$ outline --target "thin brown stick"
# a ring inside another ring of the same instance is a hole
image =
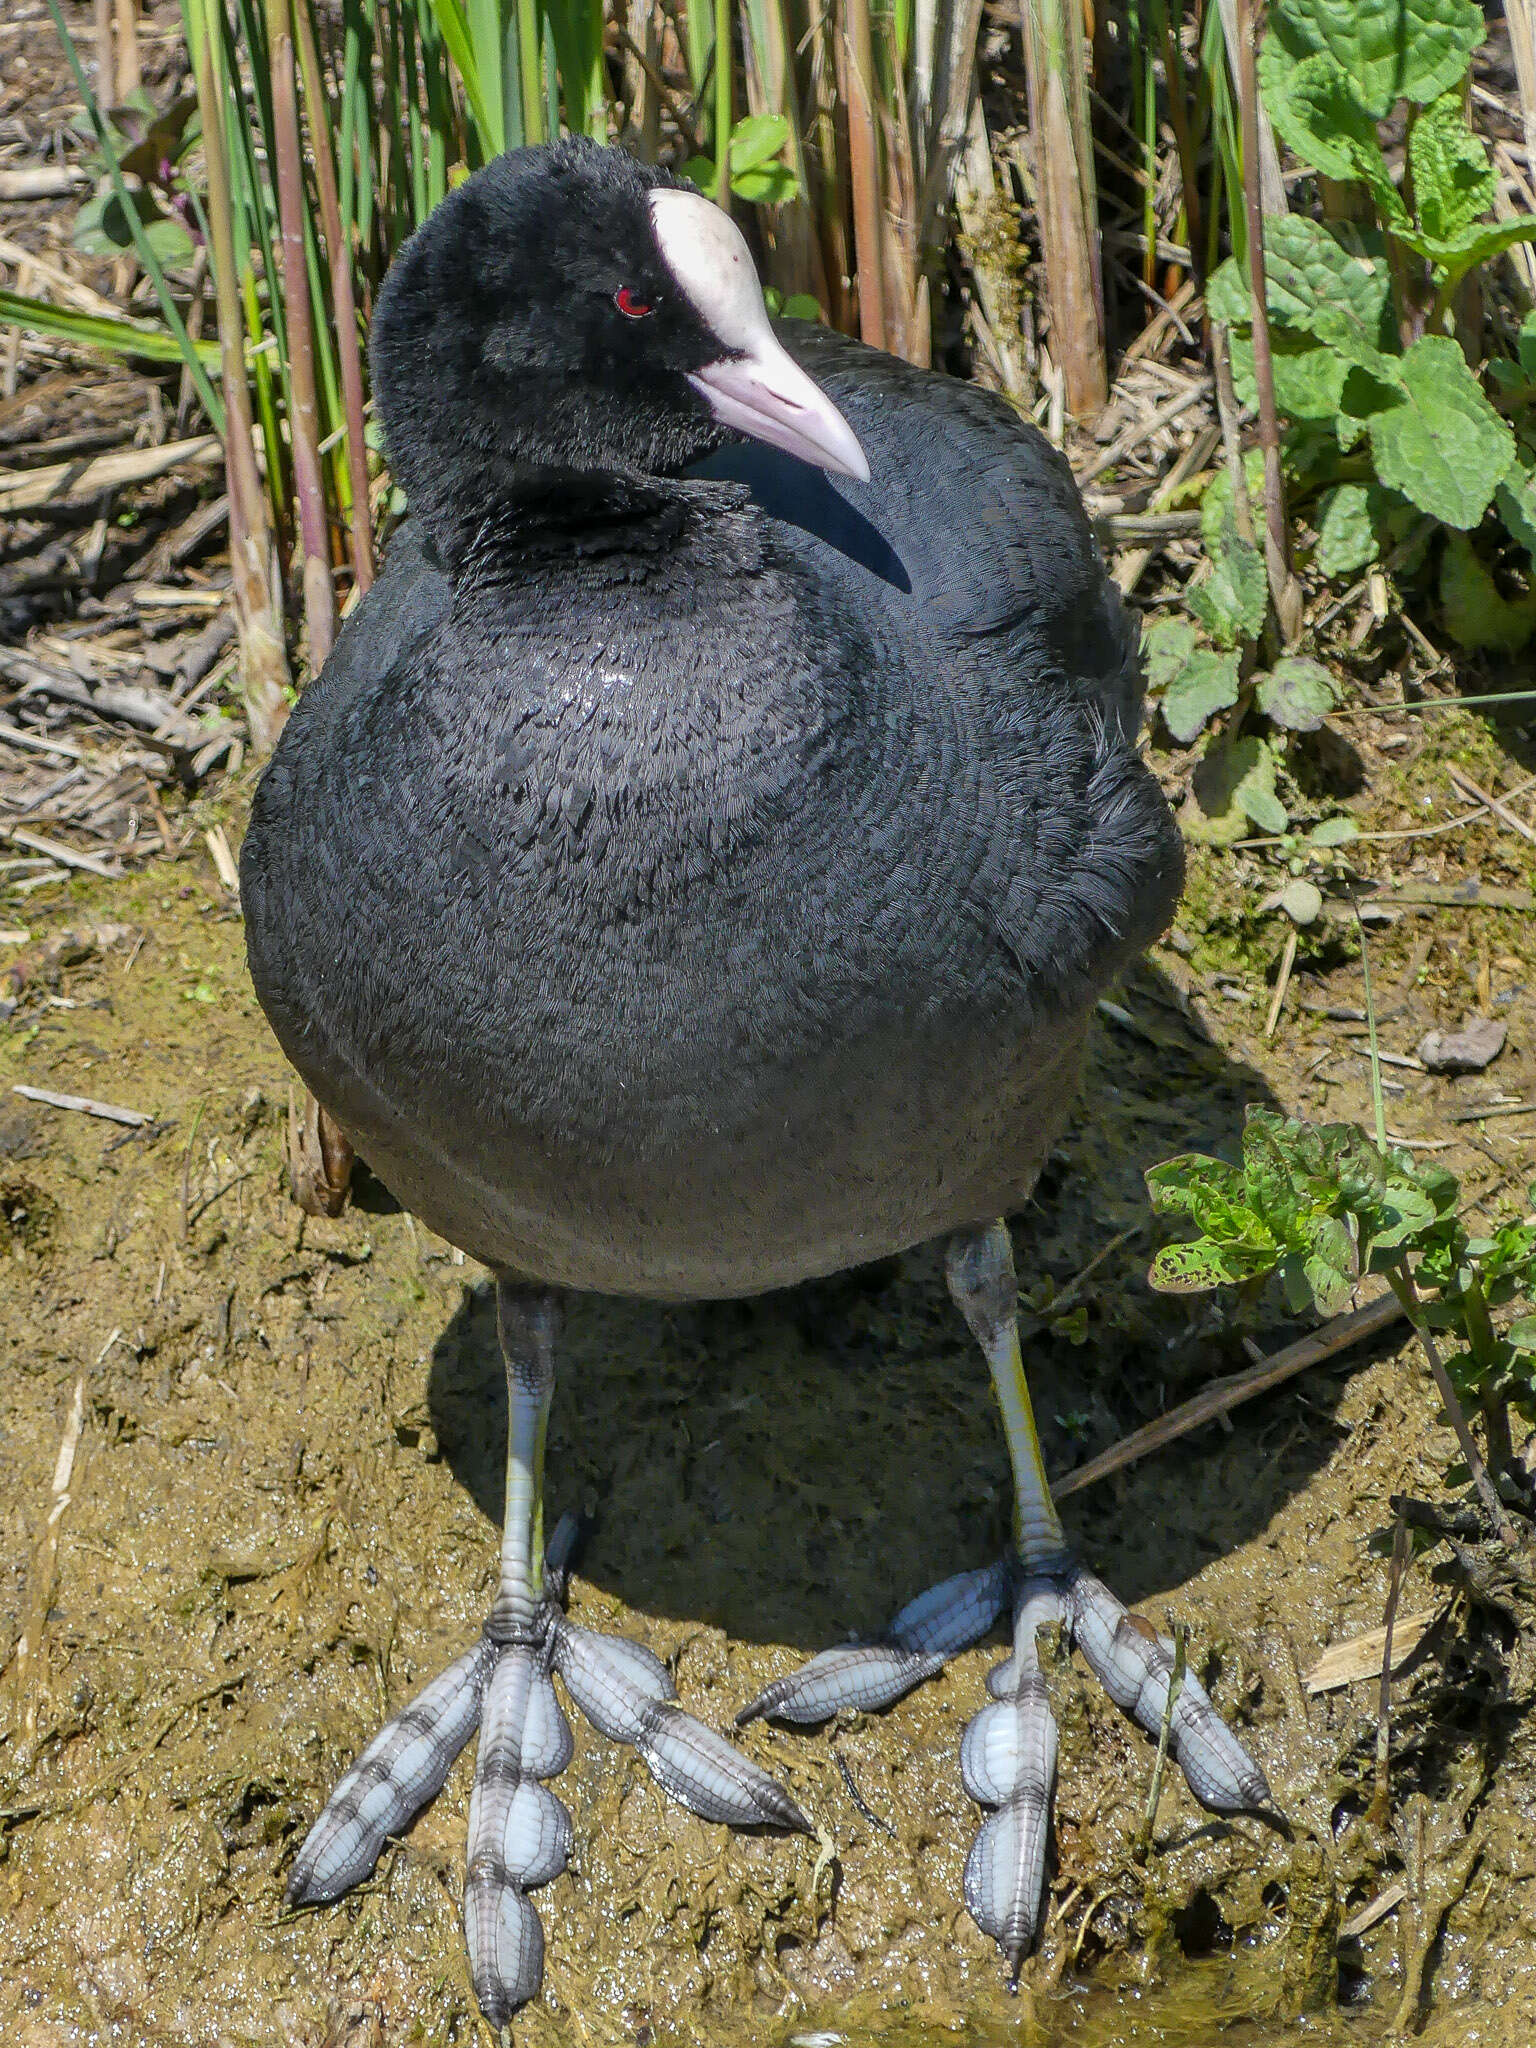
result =
[[[1515,814],[1504,800],[1485,791],[1455,764],[1448,764],[1448,775],[1454,786],[1464,795],[1481,804],[1509,828],[1531,843],[1536,844],[1536,830]]]
[[[1500,1541],[1512,1550],[1518,1543],[1517,1533],[1502,1504],[1472,1434],[1463,1409],[1440,1354],[1434,1335],[1425,1318],[1414,1281],[1404,1262],[1388,1271],[1387,1277],[1413,1327],[1426,1356],[1434,1382],[1474,1486]]]
[[[1058,1501],[1095,1483],[1299,1373],[1377,1335],[1406,1312],[1394,1294],[1387,1290],[1358,1309],[1340,1316],[1243,1373],[1212,1383],[1189,1401],[1136,1430],[1094,1458],[1052,1482],[1052,1491]]]

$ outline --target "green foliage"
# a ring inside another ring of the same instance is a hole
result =
[[[1498,181],[1486,147],[1467,122],[1465,79],[1472,52],[1485,40],[1482,10],[1470,0],[1274,0],[1259,65],[1261,90],[1276,131],[1302,161],[1328,179],[1355,187],[1368,218],[1326,221],[1295,213],[1266,223],[1266,286],[1277,408],[1288,423],[1284,458],[1295,489],[1317,497],[1317,565],[1331,576],[1354,575],[1412,532],[1419,514],[1450,531],[1439,586],[1445,624],[1465,644],[1513,651],[1536,629],[1536,612],[1500,593],[1482,563],[1496,535],[1470,547],[1453,537],[1475,533],[1493,514],[1528,553],[1536,542],[1536,446],[1526,446],[1489,398],[1489,381],[1513,399],[1517,420],[1536,382],[1536,348],[1474,369],[1452,331],[1453,299],[1467,275],[1518,241],[1536,239],[1536,215],[1493,221]],[[1255,403],[1250,304],[1245,271],[1230,260],[1210,280],[1209,310],[1231,326],[1233,371],[1240,398]],[[1389,157],[1382,124],[1390,118],[1407,139],[1402,155]]]
[[[800,186],[793,167],[781,158],[791,138],[791,126],[785,115],[749,115],[731,126],[730,180],[732,195],[749,204],[785,204],[800,196]],[[683,173],[708,194],[714,192],[717,176],[715,160],[703,155],[691,158],[682,166]]]
[[[1387,1274],[1426,1329],[1448,1331],[1459,1348],[1445,1361],[1458,1394],[1486,1405],[1509,1404],[1536,1421],[1536,1315],[1517,1318],[1500,1334],[1490,1311],[1530,1298],[1536,1287],[1536,1220],[1507,1224],[1490,1236],[1471,1236],[1460,1208],[1456,1176],[1397,1147],[1379,1147],[1352,1124],[1311,1125],[1250,1105],[1240,1166],[1197,1154],[1180,1155],[1149,1170],[1146,1179],[1156,1213],[1184,1218],[1199,1234],[1160,1250],[1149,1271],[1151,1285],[1163,1292],[1196,1293],[1226,1284],[1254,1288],[1275,1276],[1291,1312],[1339,1313],[1365,1273]]]

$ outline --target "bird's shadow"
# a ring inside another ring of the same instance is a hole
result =
[[[895,1607],[939,1578],[997,1555],[1007,1538],[1011,1493],[1007,1457],[984,1365],[948,1298],[936,1247],[755,1300],[678,1306],[584,1295],[570,1302],[548,1445],[549,1514],[578,1508],[589,1524],[577,1571],[640,1612],[716,1625],[735,1638],[813,1647],[880,1627]],[[1245,1102],[1274,1102],[1261,1076],[1215,1049],[1162,975],[1143,964],[1116,998],[1131,1023],[1099,1020],[1077,1115],[1013,1232],[1022,1291],[1039,1303],[1128,1231],[1079,1295],[1085,1316],[1031,1319],[1025,1357],[1050,1464],[1060,1471],[1244,1361],[1227,1304],[1191,1308],[1150,1292],[1144,1276],[1156,1239],[1141,1175],[1149,1164],[1185,1149],[1237,1154]],[[1180,1587],[1214,1557],[1255,1536],[1333,1449],[1332,1380],[1310,1381],[1305,1411],[1286,1388],[1240,1411],[1235,1436],[1210,1427],[1066,1504],[1065,1519],[1084,1556],[1128,1601]],[[427,1398],[439,1449],[489,1518],[501,1517],[506,1408],[490,1285],[470,1289],[434,1350]]]

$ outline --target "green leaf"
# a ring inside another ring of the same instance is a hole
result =
[[[1442,241],[1420,232],[1406,233],[1402,238],[1410,247],[1433,263],[1442,288],[1446,282],[1454,283],[1467,273],[1520,242],[1536,240],[1536,216],[1523,215],[1504,221],[1476,224],[1462,231],[1459,236]]]
[[[1346,73],[1360,105],[1375,118],[1383,117],[1400,97],[1423,105],[1443,94],[1465,74],[1472,52],[1484,42],[1486,32],[1481,9],[1470,0],[1277,0],[1270,10],[1271,30],[1297,58],[1325,49]]]
[[[1228,258],[1221,263],[1209,280],[1206,292],[1206,306],[1212,321],[1229,325],[1245,325],[1251,320],[1251,300],[1246,273],[1236,258]]]
[[[1172,738],[1188,746],[1216,714],[1236,703],[1239,695],[1239,663],[1237,653],[1203,650],[1190,653],[1177,676],[1168,683],[1161,700],[1161,716]]]
[[[1201,1228],[1208,1229],[1213,1215],[1226,1215],[1233,1205],[1241,1202],[1244,1185],[1242,1172],[1225,1161],[1201,1154],[1189,1153],[1173,1157],[1146,1170],[1145,1180],[1155,1214],[1189,1214]]]
[[[1272,319],[1282,325],[1304,329],[1345,354],[1350,361],[1391,383],[1397,381],[1390,318],[1390,279],[1385,257],[1346,224],[1331,226],[1301,214],[1272,217],[1266,224],[1266,300]]]
[[[1196,649],[1197,635],[1192,625],[1184,618],[1169,614],[1165,614],[1145,624],[1143,631],[1142,653],[1147,675],[1148,688],[1153,694],[1166,688],[1178,677]]]
[[[1164,1247],[1154,1258],[1148,1272],[1149,1284],[1159,1292],[1177,1294],[1208,1292],[1223,1284],[1233,1284],[1248,1276],[1240,1270],[1235,1270],[1222,1249],[1206,1238]]]
[[[1384,494],[1367,485],[1348,483],[1337,486],[1324,499],[1318,525],[1317,565],[1328,577],[1347,576],[1377,559],[1381,547],[1377,516],[1377,503]]]
[[[738,169],[743,171],[755,168],[780,154],[790,138],[790,122],[783,114],[758,114],[747,116],[736,122],[731,131],[731,157],[733,180]]]
[[[74,246],[87,255],[113,258],[135,247],[133,229],[116,192],[106,187],[83,205],[77,213],[71,238]],[[180,218],[162,208],[152,191],[142,187],[131,196],[140,227],[157,260],[166,268],[180,268],[191,264],[195,251],[194,241]]]
[[[1401,359],[1403,387],[1394,402],[1372,413],[1367,424],[1378,477],[1435,519],[1463,530],[1477,525],[1486,511],[1496,488],[1514,460],[1515,442],[1510,429],[1494,410],[1452,337],[1429,335],[1414,343]]]
[[[1307,835],[1308,843],[1318,848],[1332,848],[1351,842],[1360,836],[1360,828],[1354,818],[1344,814],[1321,820]]]
[[[731,192],[748,204],[785,204],[795,200],[800,188],[795,173],[788,164],[775,162],[738,172],[733,159],[731,175]]]
[[[1338,701],[1337,689],[1329,672],[1319,661],[1304,657],[1282,657],[1268,674],[1258,678],[1256,696],[1258,708],[1276,724],[1293,731],[1317,730]]]
[[[1201,531],[1206,550],[1214,558],[1226,551],[1240,538],[1236,524],[1234,490],[1229,470],[1224,464],[1212,477],[1200,499]],[[1251,522],[1255,531],[1261,530],[1263,522],[1263,455],[1259,448],[1251,448],[1243,454],[1242,465]]]
[[[1514,654],[1526,646],[1536,628],[1536,590],[1528,591],[1522,599],[1506,599],[1465,534],[1448,533],[1441,562],[1439,594],[1444,622],[1452,637],[1464,648]]]
[[[1299,877],[1288,884],[1281,894],[1279,906],[1297,927],[1311,926],[1321,914],[1323,905],[1322,893],[1315,884]]]
[[[1300,420],[1332,420],[1341,410],[1343,386],[1351,365],[1344,357],[1309,334],[1276,325],[1271,331],[1271,352],[1276,408],[1281,415]],[[1257,384],[1253,368],[1253,345],[1249,335],[1234,334],[1230,345],[1235,388],[1241,403],[1252,411],[1258,409]]]
[[[1276,792],[1276,764],[1269,746],[1254,735],[1245,735],[1229,745],[1213,748],[1196,770],[1191,782],[1200,808],[1218,829],[1210,835],[1219,842],[1244,836],[1243,820],[1250,820],[1261,832],[1279,834],[1287,828],[1288,815]]]
[[[1209,574],[1187,592],[1187,604],[1218,643],[1230,647],[1245,639],[1255,638],[1262,629],[1268,610],[1268,585],[1264,561],[1258,549],[1231,533],[1220,554],[1213,557]]]
[[[1408,148],[1416,209],[1423,232],[1432,239],[1453,240],[1493,206],[1498,183],[1486,150],[1467,124],[1460,90],[1447,93],[1427,107],[1413,127]]]

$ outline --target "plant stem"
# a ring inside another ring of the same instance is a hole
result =
[[[868,0],[844,0],[844,40],[846,52],[846,98],[860,336],[867,344],[884,350],[888,345],[885,311],[882,216],[872,36]]]
[[[1517,1532],[1507,1515],[1471,1433],[1465,1414],[1442,1360],[1405,1258],[1401,1258],[1385,1270],[1385,1275],[1413,1325],[1427,1359],[1440,1398],[1454,1432],[1473,1483],[1500,1541],[1513,1550],[1518,1544]]]
[[[307,115],[331,284],[345,416],[347,467],[352,497],[348,536],[358,591],[366,593],[374,577],[363,379],[352,271],[352,251],[343,226],[322,76],[309,0],[295,0],[295,16]]]
[[[1393,1636],[1403,1581],[1410,1552],[1407,1518],[1399,1508],[1395,1523],[1388,1594],[1384,1614],[1383,1637],[1383,1658],[1379,1685],[1374,1790],[1370,1811],[1377,1826],[1384,1827],[1390,1813],[1390,1721]]]
[[[216,66],[215,37],[223,23],[215,25],[214,0],[189,0],[188,9],[208,187],[207,198],[225,416],[224,446],[229,499],[232,586],[240,638],[242,685],[253,752],[259,759],[270,753],[288,713],[288,676],[281,607],[281,589],[266,502],[255,462],[250,396],[243,356],[244,326],[235,258],[228,163],[223,122],[224,99]]]
[[[1259,23],[1258,0],[1242,0],[1237,55],[1237,80],[1243,154],[1243,200],[1247,233],[1255,380],[1257,387],[1260,443],[1264,461],[1265,551],[1271,594],[1283,641],[1289,646],[1301,629],[1301,591],[1290,566],[1289,539],[1267,307],[1263,217],[1260,189],[1257,113],[1256,45]]]
[[[1145,1862],[1151,1850],[1153,1829],[1160,1800],[1170,1743],[1172,1722],[1177,1702],[1183,1687],[1187,1666],[1188,1626],[1175,1623],[1173,1630],[1174,1660],[1160,1726],[1155,1762],[1141,1827],[1132,1850],[1133,1857],[1139,1863]]]
[[[274,165],[280,220],[282,287],[287,312],[291,401],[288,423],[298,514],[306,631],[310,664],[317,673],[335,643],[336,617],[316,394],[313,317],[305,258],[303,165],[298,124],[290,0],[265,0],[276,160]]]
[[[715,28],[715,104],[714,117],[716,172],[715,202],[728,212],[730,208],[730,167],[734,72],[732,37],[733,18],[730,0],[714,0]]]

